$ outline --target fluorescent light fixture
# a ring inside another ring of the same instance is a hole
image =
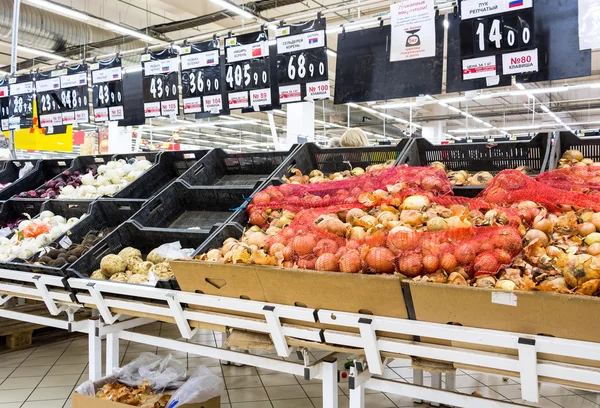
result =
[[[226,0],[211,0],[211,2],[222,7],[223,8],[233,12],[238,15],[244,18],[249,19],[253,19],[256,17],[250,13],[242,8]]]
[[[335,51],[328,49],[326,51],[327,55],[328,55],[335,58],[336,56],[337,58],[337,53]]]
[[[510,96],[516,96],[533,94],[550,93],[554,93],[568,91],[569,89],[568,87],[564,86],[562,87],[539,88],[536,88],[538,89],[533,88],[517,91],[511,91],[507,94]]]
[[[364,28],[378,24],[380,20],[378,18],[370,21],[357,21],[342,25],[343,26],[333,27],[327,28],[326,33],[329,34],[341,33],[344,29],[347,31],[356,28]],[[214,1],[216,0],[211,0]]]
[[[449,27],[449,23],[447,19],[445,19],[443,23],[443,25],[446,29],[447,28]]]
[[[416,102],[400,102],[396,103],[390,103],[379,105],[375,105],[375,108],[380,109],[385,109],[404,108],[408,108],[412,106],[416,106]]]
[[[384,113],[379,113],[380,116],[387,119],[395,119],[395,117],[391,115]]]
[[[439,102],[439,105],[444,107],[448,107],[449,105],[443,102]]]
[[[85,21],[89,20],[89,16],[83,13],[79,12],[67,7],[65,7],[55,3],[43,0],[28,0],[27,3],[46,10],[62,15],[74,18],[78,20]]]
[[[368,113],[375,114],[377,114],[380,113],[375,110],[371,108],[365,107],[360,106],[359,108]]]
[[[549,113],[551,112],[549,108],[544,105],[541,105],[541,108],[544,112]]]
[[[462,111],[459,109],[452,106],[448,106],[448,109],[452,111],[457,113],[461,113],[462,115]]]
[[[473,117],[473,120],[478,123],[482,123],[480,124],[484,123],[484,121],[476,117]]]
[[[105,23],[105,27],[110,30],[121,34],[126,35],[132,36],[147,42],[157,43],[162,43],[163,41],[144,34],[135,30],[129,29],[125,27],[111,23]]]
[[[539,129],[543,126],[539,125],[519,125],[521,126],[516,126],[506,127],[502,129],[500,129],[501,131],[520,130],[534,130]]]
[[[484,126],[486,126],[488,128],[493,128],[494,126],[489,123],[485,122],[482,122]]]
[[[455,129],[449,130],[446,132],[451,133],[488,133],[490,129],[484,128],[458,128],[460,129]]]
[[[69,61],[69,59],[58,55],[43,51],[27,47],[22,46],[18,46],[17,48],[19,52],[20,51],[28,53],[47,58],[54,60]]]
[[[459,102],[466,101],[466,98],[463,96],[460,97],[448,98],[446,98],[441,100],[437,100],[447,104]]]
[[[460,113],[464,116],[468,118],[473,118],[473,115],[470,114],[466,112],[461,111]]]
[[[400,123],[407,124],[411,123],[410,122],[406,120],[399,118],[395,118],[396,121]]]
[[[358,107],[360,106],[355,103],[347,103],[348,106],[352,108],[360,108]]]

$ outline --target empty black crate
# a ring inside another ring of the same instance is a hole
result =
[[[136,212],[141,208],[144,202],[143,200],[124,200],[108,199],[100,201],[95,201],[91,203],[70,201],[68,202],[54,201],[46,208],[54,212],[58,215],[63,215],[54,211],[61,211],[60,207],[76,204],[76,208],[67,209],[61,210],[70,215],[81,212],[89,204],[88,211],[89,215],[75,225],[69,230],[51,243],[50,246],[55,247],[59,247],[62,240],[68,246],[69,241],[75,244],[82,243],[87,234],[91,231],[95,231],[99,232],[108,229],[114,229],[127,220]],[[12,262],[2,265],[8,269],[59,276],[65,276],[65,270],[68,268],[69,264],[59,267],[40,265],[33,264],[36,255],[25,262],[17,259]],[[64,239],[68,236],[68,240]]]
[[[133,217],[132,221],[143,227],[162,228],[173,230],[180,230],[192,232],[210,232],[216,225],[224,222],[234,213],[235,209],[245,203],[245,198],[250,197],[253,191],[252,187],[225,186],[213,187],[202,186],[198,187],[187,187],[184,183],[177,181],[170,185],[152,199]],[[190,231],[189,228],[197,228]]]
[[[257,187],[270,177],[273,172],[285,161],[295,148],[288,151],[245,153],[228,153],[220,149],[213,149],[179,178],[192,186],[210,185],[227,186],[244,186]]]
[[[82,278],[88,278],[96,270],[100,268],[100,263],[103,257],[110,254],[117,254],[124,248],[129,246],[139,249],[142,253],[143,260],[154,249],[164,244],[179,241],[181,244],[182,248],[198,248],[210,234],[206,233],[197,233],[177,231],[159,230],[155,230],[147,228],[142,228],[131,222],[125,222],[112,232],[89,251],[66,269],[70,276]],[[174,282],[168,281],[161,281],[157,286],[165,288],[174,288]]]
[[[307,143],[300,145],[279,169],[273,175],[273,179],[278,180],[285,176],[289,176],[292,168],[299,169],[302,173],[307,175],[313,170],[319,170],[326,175],[333,173],[352,169],[358,167],[365,169],[369,166],[377,164],[383,164],[390,161],[396,162],[402,155],[409,143],[410,139],[403,139],[397,145],[391,146],[376,146],[343,148],[322,148],[315,144],[311,143]]]
[[[20,170],[24,168],[28,163],[33,166],[30,171],[34,169],[36,164],[37,164],[38,160],[9,160],[2,163],[3,168],[0,172],[0,184],[14,183],[18,181],[19,175]]]
[[[69,169],[73,159],[44,159],[37,162],[33,170],[29,172],[23,177],[0,191],[0,200],[4,200],[12,197],[22,192],[26,192],[31,190],[35,190],[64,171]],[[42,201],[45,199],[37,199]]]
[[[549,159],[549,168],[550,170],[558,168],[561,157],[568,150],[578,150],[583,154],[584,158],[588,158],[593,160],[596,162],[600,162],[600,137],[579,137],[570,132],[561,132],[554,140]]]
[[[147,199],[152,197],[163,189],[167,185],[178,177],[182,175],[210,151],[208,150],[195,150],[193,151],[174,151],[162,152],[158,157],[155,164],[134,181],[114,196],[117,198],[134,198]]]

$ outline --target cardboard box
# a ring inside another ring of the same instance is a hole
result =
[[[74,392],[72,395],[72,408],[130,408],[133,406],[120,403],[104,400],[89,396],[80,394]],[[178,408],[220,408],[220,396],[203,403],[178,405]]]
[[[408,315],[404,299],[400,277],[393,275],[379,275],[351,274],[239,264],[223,264],[199,261],[175,261],[170,263],[178,283],[183,291],[243,299],[247,299],[286,305],[375,315],[407,319]],[[298,324],[309,326],[306,322],[283,319],[284,323]],[[246,313],[239,313],[239,315],[257,318],[262,316]],[[314,323],[310,327],[330,328],[320,323]],[[331,326],[335,330],[344,330],[344,326]],[[401,336],[408,339],[413,337]]]

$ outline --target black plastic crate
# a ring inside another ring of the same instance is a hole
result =
[[[195,150],[193,151],[174,151],[162,152],[157,158],[156,163],[134,181],[124,188],[113,197],[117,198],[130,198],[147,199],[152,197],[159,192],[170,183],[182,175],[207,154],[210,150]]]
[[[253,192],[253,187],[224,186],[214,187],[203,186],[189,187],[182,182],[176,181],[171,184],[147,203],[141,210],[132,217],[132,221],[142,227],[159,228],[169,230],[179,230],[183,232],[196,232],[207,233],[230,218],[237,208],[243,205]],[[193,230],[188,228],[200,228]]]
[[[88,278],[96,270],[100,268],[100,263],[103,257],[110,254],[117,254],[124,248],[130,246],[137,248],[143,253],[141,254],[144,260],[150,251],[164,244],[179,241],[183,248],[197,248],[204,242],[209,235],[208,233],[199,233],[176,231],[171,231],[160,229],[143,228],[129,221],[124,223],[114,230],[90,250],[67,268],[67,272],[69,276],[81,278]],[[177,288],[173,279],[166,281],[159,281],[158,287],[173,289]]]
[[[558,168],[561,157],[568,150],[578,150],[583,154],[584,158],[588,158],[593,160],[596,162],[600,162],[600,137],[579,137],[570,132],[561,132],[553,139],[553,143],[549,159],[549,169],[552,170]]]
[[[41,212],[44,201],[30,201],[10,199],[2,204],[0,211],[0,224],[4,224],[8,222],[13,222],[19,219],[26,219],[24,212],[34,218]],[[6,237],[13,236],[11,234]]]
[[[69,169],[73,159],[44,159],[37,162],[33,170],[29,172],[23,177],[0,191],[0,200],[6,200],[22,192],[26,192],[31,190],[35,190],[64,171]],[[45,201],[45,199],[30,199],[32,200]]]
[[[273,172],[281,166],[298,146],[294,146],[288,151],[245,153],[228,153],[221,149],[213,149],[187,171],[178,179],[192,186],[240,186],[257,187],[270,178]]]
[[[357,167],[365,169],[369,166],[377,164],[381,164],[391,161],[397,162],[402,156],[411,139],[402,139],[397,145],[383,146],[354,147],[348,148],[343,147],[337,148],[322,148],[315,144],[311,143],[306,143],[299,146],[273,175],[273,179],[280,183],[282,177],[289,176],[291,168],[297,168],[304,174],[308,175],[313,170],[319,170],[326,175],[351,169]]]
[[[17,182],[19,178],[19,173],[21,169],[23,169],[26,164],[29,163],[33,165],[32,171],[36,165],[39,160],[35,159],[36,160],[9,160],[2,163],[2,170],[0,170],[0,184],[13,183]]]
[[[422,138],[415,139],[408,149],[400,164],[408,164],[414,166],[428,166],[435,162],[440,162],[444,164],[447,171],[465,170],[472,174],[482,171],[486,171],[494,175],[503,170],[516,168],[520,166],[526,166],[536,175],[547,169],[551,145],[551,139],[549,133],[539,133],[530,140],[516,141],[497,141],[492,144],[487,142],[455,143],[444,145],[435,145]],[[454,186],[453,190],[457,195],[474,197],[487,186]]]

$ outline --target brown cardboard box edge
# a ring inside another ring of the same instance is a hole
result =
[[[130,408],[133,406],[130,405],[114,402],[72,392],[72,408]],[[220,408],[220,397],[215,397],[203,403],[199,403],[178,405],[177,408]]]

